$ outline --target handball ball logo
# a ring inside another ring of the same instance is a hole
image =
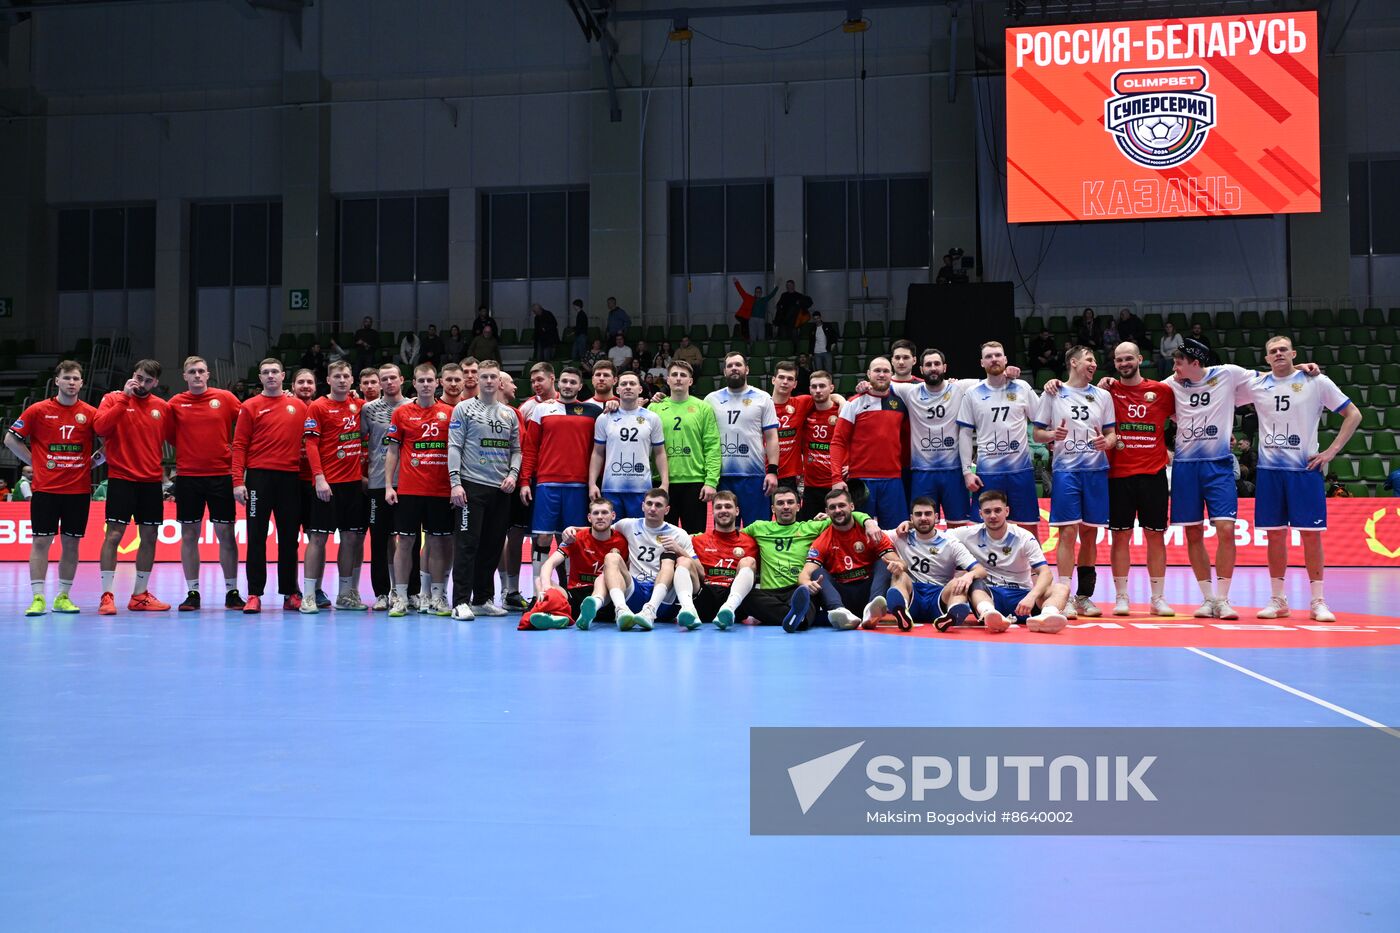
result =
[[[1116,95],[1106,100],[1104,125],[1123,154],[1131,161],[1146,168],[1165,169],[1187,163],[1202,147],[1216,121],[1216,97],[1204,92],[1208,82],[1207,72],[1199,68],[1118,71],[1112,82]]]
[[[1364,532],[1368,549],[1377,554],[1391,560],[1400,559],[1400,545],[1392,549],[1387,547],[1380,539],[1378,535],[1378,527],[1391,513],[1392,509],[1382,508],[1373,513],[1364,525]],[[1395,508],[1393,513],[1400,517],[1400,508]],[[1385,524],[1392,525],[1397,525],[1392,521]],[[1400,537],[1393,534],[1386,537]]]

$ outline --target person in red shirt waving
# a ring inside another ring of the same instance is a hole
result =
[[[577,617],[580,630],[587,630],[601,612],[611,612],[603,569],[608,553],[616,552],[625,562],[628,555],[628,542],[625,536],[612,528],[616,514],[611,501],[600,497],[590,501],[587,519],[589,533],[576,535],[569,544],[553,551],[540,565],[535,577],[534,592],[538,594],[532,610],[523,615],[519,630],[565,628]],[[552,583],[555,570],[568,559],[567,590]]]
[[[198,546],[206,510],[217,540],[226,593],[225,610],[242,610],[245,606],[237,587],[238,553],[234,524],[236,516],[231,474],[232,456],[231,438],[242,402],[229,391],[209,387],[209,366],[203,358],[193,355],[184,361],[182,372],[188,390],[171,397],[166,439],[176,448],[175,496],[177,517],[181,530],[181,560],[189,592],[179,611],[194,611],[200,608],[199,577],[201,564]]]
[[[793,594],[789,611],[782,624],[788,633],[808,629],[812,620],[811,596],[821,595],[831,628],[842,630],[855,629],[864,622],[877,620],[885,614],[885,592],[889,588],[892,572],[903,567],[890,540],[882,533],[877,541],[871,542],[862,528],[854,520],[850,493],[843,489],[834,489],[827,496],[826,511],[832,523],[813,543]]]
[[[280,361],[269,357],[258,365],[262,392],[242,403],[233,443],[231,471],[235,500],[247,506],[247,580],[250,594],[242,611],[252,614],[261,612],[261,598],[267,582],[267,541],[270,520],[275,520],[278,539],[278,590],[284,597],[283,610],[300,610],[302,598],[297,586],[300,504],[298,475],[307,410],[304,402],[283,392],[284,371]]]
[[[136,582],[127,608],[132,611],[165,611],[171,607],[148,592],[147,583],[154,561],[158,530],[164,518],[162,457],[169,409],[167,402],[152,394],[159,383],[161,364],[152,358],[139,361],[122,391],[109,393],[103,398],[94,421],[96,433],[103,438],[108,468],[108,497],[106,503],[106,533],[100,556],[103,590],[98,614],[109,615],[117,613],[113,591],[119,545],[131,520],[143,527],[136,556]]]
[[[307,523],[309,540],[305,555],[305,592],[316,592],[324,571],[326,542],[330,534],[340,531],[338,558],[339,588],[335,608],[347,611],[368,611],[359,594],[359,581],[363,552],[363,535],[367,527],[366,482],[362,482],[362,459],[364,452],[359,413],[363,403],[350,396],[354,375],[348,362],[340,360],[328,365],[329,395],[311,402],[305,424],[304,448],[313,476],[314,494]],[[302,599],[301,613],[320,612],[319,600]]]
[[[681,609],[677,622],[692,631],[704,621],[712,621],[718,630],[726,631],[739,619],[748,617],[745,600],[753,588],[758,567],[759,549],[755,538],[738,530],[739,508],[737,496],[731,491],[723,490],[716,493],[712,503],[714,530],[691,536],[696,558],[681,557],[675,576],[674,586]]]
[[[91,496],[91,467],[96,409],[77,398],[83,384],[82,369],[79,363],[66,359],[55,368],[56,397],[32,404],[10,426],[4,443],[22,463],[34,465],[31,521],[33,536],[29,560],[33,601],[25,615],[36,616],[46,613],[45,584],[53,536],[62,533],[59,572],[59,591],[52,606],[56,613],[76,613],[80,611],[69,597],[79,558],[79,544],[87,526]]]

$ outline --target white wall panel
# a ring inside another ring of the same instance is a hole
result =
[[[196,323],[196,352],[206,358],[230,358],[235,334],[233,293],[227,288],[203,288],[195,290],[194,309]],[[240,339],[247,340],[246,330]]]

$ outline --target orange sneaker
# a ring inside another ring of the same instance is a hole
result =
[[[261,612],[261,605],[260,596],[256,595],[250,595],[243,604],[242,612],[246,614],[257,614]]]
[[[132,595],[128,604],[128,611],[167,611],[171,608],[170,604],[163,602],[148,591]]]
[[[114,596],[111,592],[104,592],[101,596],[98,611],[99,615],[115,615],[117,612]]]

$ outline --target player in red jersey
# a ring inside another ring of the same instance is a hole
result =
[[[247,580],[250,592],[243,611],[250,614],[261,612],[261,600],[267,579],[267,541],[270,518],[274,517],[278,538],[278,590],[284,597],[283,610],[299,610],[303,599],[296,582],[301,503],[298,476],[307,411],[304,402],[283,392],[284,372],[280,361],[270,357],[259,364],[259,377],[263,392],[246,400],[241,407],[234,436],[231,473],[235,500],[247,506]]]
[[[850,494],[844,489],[834,489],[827,495],[826,510],[832,523],[813,543],[793,594],[789,611],[782,624],[788,633],[808,629],[812,618],[811,596],[821,595],[829,624],[835,629],[851,630],[866,622],[876,621],[885,614],[885,593],[889,588],[892,572],[903,569],[893,545],[883,532],[874,543],[855,521]]]
[[[695,558],[680,557],[673,584],[681,608],[677,622],[691,631],[705,621],[712,621],[720,631],[729,630],[737,619],[746,618],[745,599],[753,588],[758,567],[759,549],[753,537],[738,530],[739,506],[737,497],[732,491],[720,490],[712,501],[713,531],[691,536]]]
[[[299,460],[298,475],[300,508],[299,527],[301,532],[309,535],[313,503],[316,499],[311,466],[304,446]],[[301,368],[293,375],[292,390],[293,396],[303,402],[308,408],[317,396],[317,379],[315,371],[308,368]],[[314,602],[319,609],[330,608],[331,601],[322,588],[321,581],[317,579],[314,587],[306,591],[308,595],[314,593]]]
[[[541,562],[535,578],[536,599],[532,610],[521,617],[520,630],[567,627],[577,617],[580,630],[587,630],[600,613],[611,612],[603,570],[608,553],[615,552],[625,561],[628,555],[628,543],[625,536],[612,528],[616,513],[610,500],[599,497],[589,503],[587,523],[589,534],[577,534],[569,544],[556,550]],[[555,572],[567,560],[568,568],[567,589],[552,583]]]
[[[69,596],[78,563],[80,542],[87,526],[91,496],[91,466],[97,409],[77,398],[83,384],[81,364],[65,359],[55,368],[56,397],[30,405],[9,427],[4,444],[23,463],[35,466],[31,504],[32,541],[29,561],[33,600],[25,615],[36,616],[46,613],[45,584],[53,537],[61,532],[61,554],[59,566],[59,590],[52,607],[57,613],[76,613],[80,611]]]
[[[360,398],[366,402],[374,401],[380,394],[380,384],[378,370],[372,367],[364,367],[359,374],[359,386],[358,390]]]
[[[824,511],[826,494],[830,491],[835,481],[831,468],[830,448],[843,402],[833,391],[834,383],[832,375],[827,370],[816,370],[809,376],[809,389],[813,402],[808,411],[801,428],[801,436],[804,486],[802,510],[798,518],[803,521],[810,520]]]
[[[463,377],[463,385],[461,394],[463,400],[475,398],[479,395],[480,390],[479,379],[479,370],[480,362],[475,356],[467,356],[460,361]]]
[[[465,376],[461,364],[454,362],[447,362],[440,368],[439,379],[442,391],[440,399],[442,403],[452,407],[467,398],[465,394]]]
[[[107,528],[100,557],[103,590],[98,614],[109,615],[117,613],[113,591],[119,545],[131,520],[142,526],[136,557],[136,582],[127,608],[132,611],[165,611],[171,607],[148,592],[147,583],[154,561],[158,529],[164,518],[162,457],[169,409],[167,402],[152,394],[159,383],[161,364],[152,358],[139,361],[122,391],[108,393],[102,400],[94,420],[95,432],[103,438],[108,470]]]
[[[202,357],[187,357],[181,370],[188,390],[171,397],[166,439],[176,448],[175,502],[181,533],[181,559],[189,594],[179,607],[180,611],[194,611],[200,608],[199,578],[201,561],[198,547],[206,511],[216,536],[226,592],[225,609],[240,610],[245,606],[237,586],[238,552],[234,525],[236,516],[231,471],[231,440],[241,403],[230,391],[209,387],[209,366]]]
[[[325,549],[328,536],[338,530],[340,534],[338,557],[339,588],[335,608],[345,611],[368,611],[359,594],[360,569],[363,557],[363,535],[367,526],[366,481],[361,478],[365,447],[360,428],[360,413],[363,403],[351,397],[352,371],[348,363],[340,359],[327,367],[330,395],[314,400],[308,408],[304,446],[313,477],[314,493],[308,525],[308,543],[304,560],[305,591],[315,590],[325,569]],[[318,602],[304,599],[299,611],[306,613],[319,612]]]
[[[902,461],[894,455],[907,431],[908,410],[903,401],[890,389],[892,370],[890,361],[884,357],[875,357],[867,369],[868,389],[842,407],[831,446],[833,490],[845,489],[847,479],[861,479],[870,493],[866,508],[884,527],[894,527],[907,518],[908,512],[902,477]]]
[[[453,515],[447,456],[448,432],[453,410],[435,399],[437,372],[431,364],[419,364],[414,371],[415,400],[394,410],[387,440],[385,502],[395,506],[396,534],[413,542],[424,531],[429,537],[430,596],[426,611],[436,616],[451,616],[445,593],[445,581],[453,556]],[[407,614],[407,580],[412,568],[412,547],[398,547],[395,554],[395,592],[390,603],[389,616],[401,617]]]
[[[778,422],[779,459],[778,468],[778,485],[797,490],[799,477],[802,473],[803,453],[800,434],[813,402],[811,395],[793,395],[797,385],[797,364],[785,359],[776,365],[772,381],[773,385],[772,398]]]

